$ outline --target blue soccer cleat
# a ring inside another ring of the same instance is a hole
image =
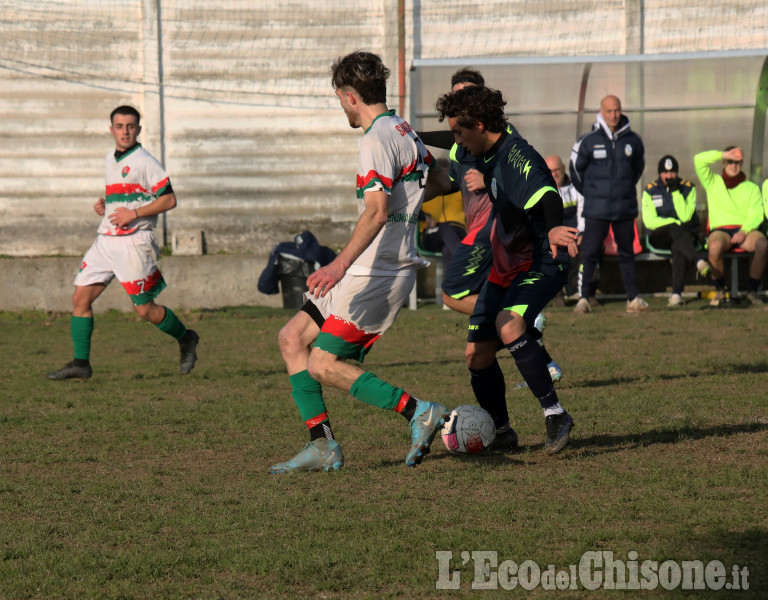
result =
[[[273,465],[270,470],[272,474],[282,474],[294,471],[337,471],[343,466],[344,462],[343,454],[340,446],[336,440],[320,438],[310,442],[294,457],[288,461]]]
[[[563,374],[561,369],[558,364],[554,360],[547,365],[549,373],[553,382],[553,383],[558,381],[562,378]]]
[[[429,453],[431,444],[436,434],[444,424],[450,412],[446,407],[437,403],[418,400],[414,415],[410,421],[412,437],[412,445],[406,457],[406,465],[413,468],[422,461],[423,457]]]

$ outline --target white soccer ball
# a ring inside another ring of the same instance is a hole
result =
[[[471,453],[481,453],[492,444],[496,435],[496,427],[490,414],[480,406],[472,405],[462,405],[452,410],[442,430],[442,439],[447,449],[452,452]]]

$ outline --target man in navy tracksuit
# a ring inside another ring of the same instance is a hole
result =
[[[638,215],[636,187],[645,166],[645,151],[641,138],[630,129],[629,120],[621,111],[620,99],[610,94],[602,100],[599,114],[591,132],[584,135],[574,145],[571,154],[570,173],[573,184],[584,197],[583,216],[585,220],[584,234],[580,245],[583,271],[581,297],[573,311],[579,313],[591,312],[588,298],[594,294],[592,280],[604,240],[612,226],[618,252],[620,270],[627,297],[627,312],[637,312],[648,309],[647,303],[638,296],[635,271],[633,246],[635,231],[635,219]]]

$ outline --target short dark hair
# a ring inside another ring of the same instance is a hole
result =
[[[451,87],[452,87],[460,83],[470,83],[479,86],[484,86],[485,84],[484,78],[480,72],[471,68],[463,68],[454,73],[451,78]]]
[[[122,105],[114,109],[110,115],[110,122],[112,123],[116,114],[134,116],[136,119],[137,124],[140,124],[140,115],[138,111],[133,107],[128,105]]]
[[[495,133],[502,133],[506,128],[507,124],[504,114],[504,109],[506,102],[499,91],[483,86],[471,86],[443,95],[437,100],[436,107],[441,122],[446,118],[456,118],[460,126],[468,128],[474,127],[477,122],[482,122],[488,132]]]
[[[384,65],[381,58],[373,53],[358,50],[335,60],[331,67],[332,75],[332,84],[335,90],[350,86],[359,94],[363,102],[368,105],[386,103],[386,81],[390,74],[390,70]]]

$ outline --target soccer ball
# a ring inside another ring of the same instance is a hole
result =
[[[452,410],[442,430],[442,439],[448,451],[466,453],[481,453],[492,444],[496,435],[496,427],[490,414],[481,407],[473,405],[462,405]]]

